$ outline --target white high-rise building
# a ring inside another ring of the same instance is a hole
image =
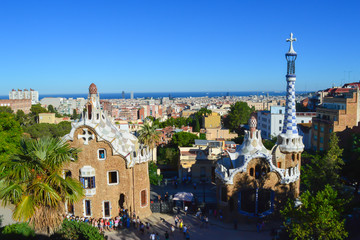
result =
[[[36,91],[30,88],[30,90],[25,89],[23,90],[19,90],[21,89],[16,90],[12,89],[13,90],[9,92],[9,99],[31,99],[31,103],[34,104],[38,103],[39,101],[39,95],[38,91]]]

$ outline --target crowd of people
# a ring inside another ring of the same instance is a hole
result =
[[[140,234],[145,236],[146,235],[150,236],[150,240],[158,240],[162,239],[169,240],[171,236],[175,236],[177,230],[183,235],[186,240],[190,239],[189,226],[184,224],[184,220],[179,215],[175,215],[174,220],[174,224],[170,224],[169,229],[164,231],[161,238],[158,232],[152,231],[154,230],[149,222],[142,222],[135,212],[131,213],[126,209],[121,209],[118,216],[111,218],[100,218],[82,217],[69,215],[63,216],[70,221],[74,221],[87,223],[98,229],[100,233],[104,234],[107,232],[116,231],[124,229],[134,230],[139,231]],[[208,222],[208,218],[201,214],[195,215],[202,221],[201,226],[207,226]],[[162,221],[166,221],[163,218]]]

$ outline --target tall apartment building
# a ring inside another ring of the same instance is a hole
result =
[[[285,112],[285,107],[275,106],[271,106],[270,111],[260,111],[257,113],[258,129],[262,131],[261,132],[262,138],[267,139],[271,139],[274,137],[279,135],[282,131],[283,124]],[[316,114],[315,112],[297,112],[296,115],[297,123],[311,123],[313,118]]]
[[[359,101],[359,91],[358,87],[352,87],[350,88],[345,87],[341,88],[327,89],[328,95],[322,99],[322,104],[318,106],[316,112],[316,116],[312,120],[312,141],[311,141],[313,150],[318,151],[328,150],[329,144],[330,136],[332,132],[339,132],[344,130],[348,127],[358,126],[357,125],[360,120]]]
[[[17,91],[13,89],[9,93],[9,98],[10,100],[17,99],[15,100],[26,99],[30,99],[32,104],[35,104],[39,102],[39,95],[38,91],[36,91],[30,88],[30,90],[25,89],[23,90],[18,89]]]

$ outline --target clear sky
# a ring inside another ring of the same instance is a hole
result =
[[[84,93],[92,81],[98,86],[99,91],[104,93],[127,92],[206,91],[285,91],[286,62],[284,55],[290,45],[284,41],[292,31],[298,40],[293,46],[298,53],[296,65],[297,80],[296,87],[299,91],[321,89],[347,82],[350,74],[350,81],[360,81],[360,19],[359,15],[360,1],[303,1],[275,1],[185,0],[126,0],[106,1],[34,0],[30,1],[2,0],[0,4],[0,95],[7,95],[11,89],[33,88],[41,94],[62,93]]]

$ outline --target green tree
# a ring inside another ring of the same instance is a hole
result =
[[[10,155],[14,154],[18,151],[20,147],[20,143],[22,135],[22,130],[20,126],[19,122],[16,121],[14,115],[6,112],[0,112],[0,161],[7,159]]]
[[[57,112],[53,106],[54,105],[49,105],[48,108],[48,112],[53,113],[57,113]]]
[[[241,123],[242,124],[246,124],[248,121],[252,112],[255,111],[254,107],[250,108],[246,102],[236,102],[236,103],[230,106],[230,111],[227,117],[226,118],[225,125],[227,125],[227,129],[228,128],[233,131],[237,131],[239,128]]]
[[[195,123],[195,125],[193,129],[194,132],[200,132],[200,120],[196,117],[194,121]]]
[[[178,161],[179,157],[179,152],[177,147],[166,146],[166,147],[159,146],[157,149],[157,163],[162,165],[166,165],[177,166]]]
[[[24,132],[28,133],[33,138],[50,137],[54,137],[54,138],[58,137],[62,137],[67,134],[71,131],[71,123],[66,121],[57,124],[41,123],[28,126],[24,126]]]
[[[360,134],[353,134],[352,137],[351,142],[347,148],[344,152],[344,155],[346,155],[346,161],[344,166],[342,170],[342,173],[349,182],[351,184],[356,187],[354,189],[354,194],[357,195],[360,187]]]
[[[199,139],[200,138],[196,135],[188,132],[178,132],[180,133],[175,133],[172,138],[172,144],[176,146],[183,147],[188,147],[192,146],[195,142],[195,139]]]
[[[46,113],[48,112],[47,109],[44,108],[40,105],[42,104],[34,104],[36,105],[32,105],[32,107],[30,109],[30,117],[31,117],[33,122],[38,122],[39,113]]]
[[[66,201],[73,203],[84,197],[82,185],[79,181],[69,177],[63,178],[63,166],[71,162],[71,158],[79,151],[69,146],[69,144],[58,139],[46,138],[42,138],[37,140],[29,139],[23,140],[21,144],[21,152],[5,160],[0,162],[0,171],[4,173],[0,178],[3,186],[0,191],[0,195],[3,205],[14,204],[13,217],[16,221],[29,222],[34,228],[38,232],[50,234],[59,227],[62,221],[62,217],[61,213]]]
[[[153,162],[149,162],[148,168],[149,170],[149,176],[150,184],[154,185],[158,185],[160,181],[161,182],[163,178],[164,177],[160,174],[159,176],[157,173],[157,169],[158,169],[156,164]]]
[[[304,192],[300,197],[302,205],[299,207],[295,208],[293,200],[289,199],[284,209],[280,211],[285,220],[284,225],[291,239],[320,239],[324,240],[331,239],[345,239],[348,235],[345,229],[345,221],[342,217],[346,200],[337,198],[337,192],[330,186],[327,184],[323,190],[313,194],[309,191]]]
[[[141,128],[138,133],[139,134],[138,138],[140,142],[146,145],[151,149],[155,148],[157,143],[160,141],[160,136],[161,132],[157,131],[157,126],[155,125],[151,125],[149,121],[146,121]]]
[[[13,111],[10,107],[6,106],[0,106],[0,112],[13,113]]]
[[[272,138],[271,140],[265,139],[263,140],[263,144],[265,147],[266,148],[270,150],[271,150],[276,143],[277,141],[277,137]]]
[[[302,183],[306,188],[308,190],[312,192],[316,192],[323,189],[326,184],[329,184],[339,190],[343,187],[340,180],[340,173],[341,167],[345,164],[341,157],[343,150],[339,147],[338,142],[338,138],[336,134],[332,132],[330,139],[329,149],[324,156],[318,154],[312,157],[309,164],[302,167],[302,173],[301,175],[302,179]]]

